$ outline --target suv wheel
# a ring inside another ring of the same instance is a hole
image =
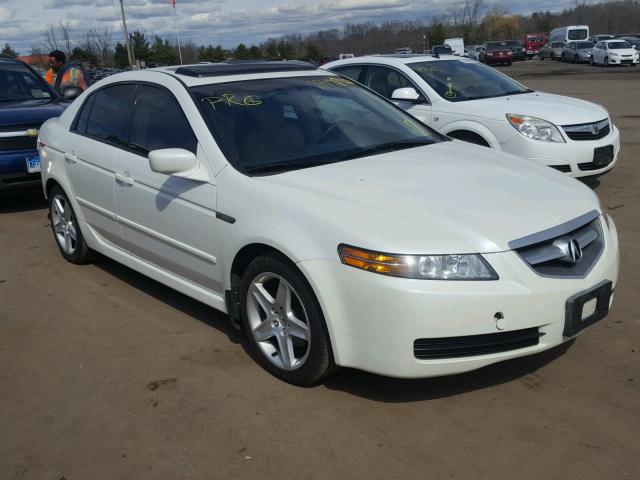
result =
[[[247,268],[243,277],[241,292],[241,308],[242,324],[248,338],[252,352],[262,366],[275,376],[287,382],[298,385],[307,385],[318,381],[330,373],[334,368],[329,339],[322,314],[315,296],[302,275],[290,261],[278,254],[270,254],[255,258]]]
[[[81,232],[77,219],[70,202],[67,196],[61,188],[56,185],[49,194],[49,211],[52,229],[56,242],[63,257],[70,262],[76,264],[85,264],[90,262],[93,256],[93,252],[88,246]]]

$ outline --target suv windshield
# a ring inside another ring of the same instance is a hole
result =
[[[616,42],[608,42],[608,48],[611,50],[625,49],[629,49],[632,48],[631,44],[625,41],[618,41]]]
[[[190,89],[223,153],[236,168],[248,174],[274,172],[310,167],[362,157],[370,155],[435,143],[445,138],[377,95],[347,79],[335,76],[300,77],[255,80],[197,86]]]
[[[33,100],[44,101],[48,101],[52,96],[51,92],[44,82],[25,66],[20,64],[2,64],[0,67],[0,102],[5,103]]]
[[[583,40],[587,39],[588,31],[585,29],[573,29],[568,31],[567,39],[571,40]]]
[[[452,102],[457,102],[510,95],[528,93],[532,91],[492,68],[479,63],[456,60],[441,60],[435,61],[411,63],[407,65],[423,79],[443,98]]]
[[[487,43],[487,51],[504,50],[508,50],[510,49],[506,43],[507,42],[496,42],[492,43]]]

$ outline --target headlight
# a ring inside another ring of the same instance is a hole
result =
[[[498,280],[498,275],[486,261],[483,257],[477,254],[423,255],[408,255],[390,254],[362,249],[342,244],[338,248],[338,253],[343,264],[367,271],[391,276],[414,279],[449,280]]]
[[[563,143],[565,142],[557,127],[551,123],[545,120],[533,117],[513,114],[506,114],[507,118],[510,124],[519,132],[524,136],[536,140]]]

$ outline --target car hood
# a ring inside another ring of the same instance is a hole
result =
[[[600,211],[599,203],[594,193],[578,181],[543,166],[532,166],[518,157],[457,141],[453,141],[274,175],[254,178],[253,190],[266,200],[260,211],[287,211],[309,228],[316,229],[315,238],[326,238],[330,245],[346,243],[369,249],[397,253],[488,253],[508,250],[510,241],[556,226],[593,210]]]
[[[57,103],[37,100],[15,103],[0,103],[0,127],[8,127],[22,125],[37,125],[41,124],[48,119],[59,116],[69,104],[65,102]]]
[[[608,111],[600,106],[590,102],[564,96],[540,92],[530,93],[485,99],[475,100],[459,103],[469,113],[484,117],[488,116],[497,120],[505,120],[505,114],[515,114],[526,115],[543,119],[558,125],[570,125],[595,122],[608,118]]]
[[[613,56],[613,54],[626,55],[633,55],[639,52],[636,49],[630,48],[629,49],[625,49],[613,50],[610,51]]]

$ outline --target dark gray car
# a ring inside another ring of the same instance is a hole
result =
[[[589,41],[584,41],[580,42],[570,42],[564,46],[561,56],[562,61],[577,63],[589,62],[592,54],[593,44]]]

